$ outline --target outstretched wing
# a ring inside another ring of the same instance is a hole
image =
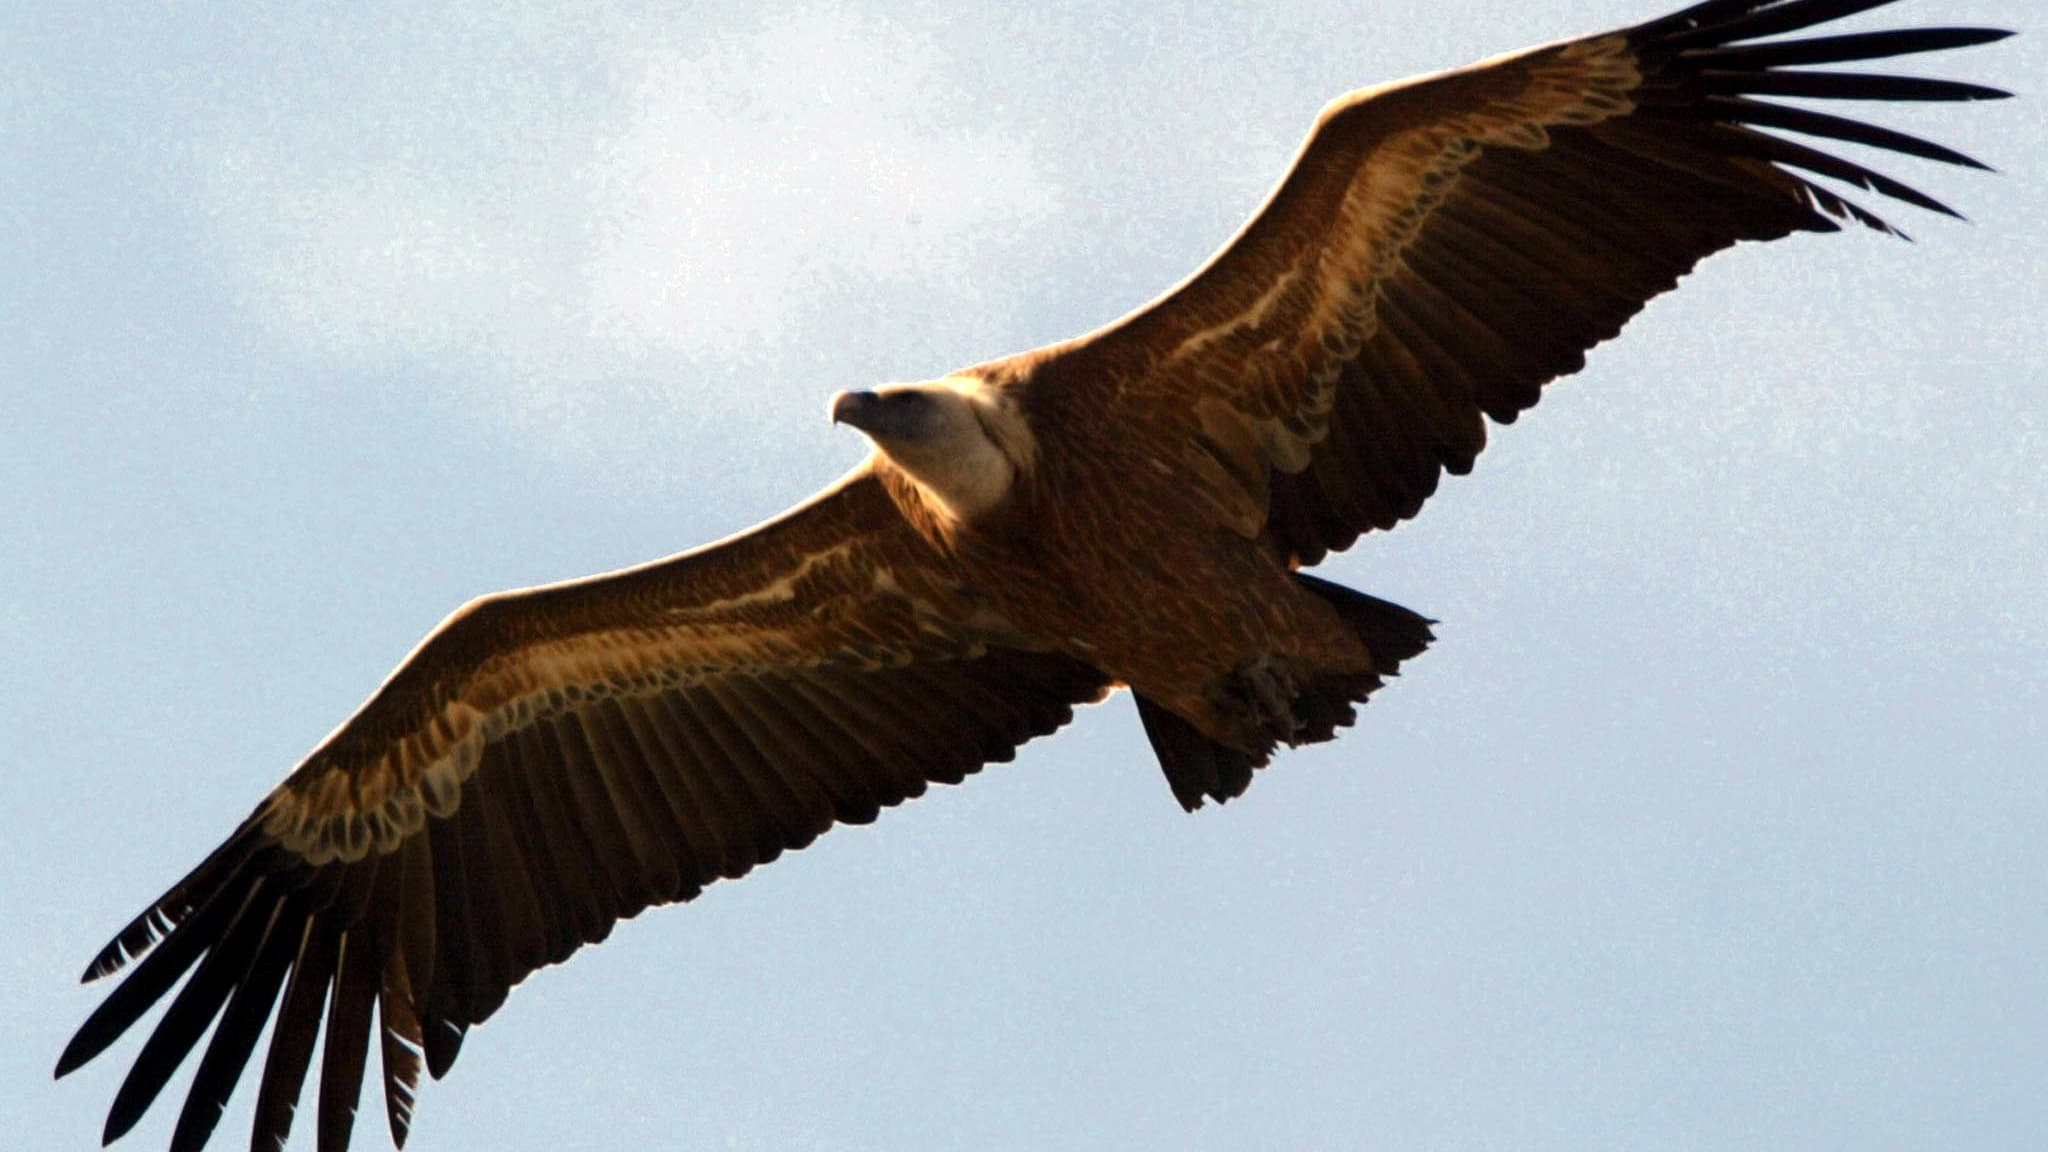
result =
[[[317,1147],[346,1147],[371,1042],[380,1047],[391,1135],[403,1145],[422,1064],[438,1078],[451,1066],[466,1028],[488,1018],[522,977],[606,936],[615,922],[806,845],[835,822],[863,823],[935,781],[951,783],[1069,720],[1072,707],[1104,694],[1102,674],[1067,658],[1028,650],[905,522],[865,468],[796,511],[734,539],[635,570],[478,600],[447,621],[214,852],[129,926],[90,964],[88,981],[142,959],[80,1029],[58,1064],[60,1076],[101,1052],[190,971],[117,1094],[105,1132],[110,1141],[129,1129],[218,1016],[172,1141],[177,1150],[205,1144],[275,1004],[278,1017],[260,1087],[252,1148],[283,1143],[325,1018]]]
[[[1889,4],[1893,0],[1714,0],[1638,27],[1525,51],[1452,72],[1350,94],[1327,108],[1280,186],[1235,239],[1179,288],[1103,331],[1027,357],[1036,403],[1082,402],[1132,424],[1181,432],[1171,451],[1220,517],[1249,537],[1267,533],[1292,561],[1307,564],[1416,512],[1444,471],[1467,472],[1486,440],[1482,414],[1504,424],[1538,400],[1542,384],[1583,367],[1584,355],[1707,255],[1740,241],[1838,229],[1839,218],[1891,232],[1880,218],[1806,178],[1818,174],[1938,212],[1954,213],[1927,195],[1851,162],[1760,129],[1781,129],[1956,164],[1983,167],[1952,150],[1893,131],[1758,97],[1977,101],[2007,94],[1970,84],[1805,68],[1988,43],[2010,34],[1989,29],[1933,28],[1750,43]]]

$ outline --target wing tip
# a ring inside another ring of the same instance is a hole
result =
[[[127,1093],[120,1093],[109,1111],[101,1136],[101,1147],[109,1146],[132,1130],[139,1121],[153,1099],[139,1103],[123,1098]]]
[[[91,1055],[81,1055],[77,1053],[81,1037],[75,1034],[72,1040],[60,1055],[53,1071],[52,1080],[61,1080],[91,1060]]]
[[[176,927],[178,919],[165,909],[176,890],[153,903],[104,945],[94,956],[78,979],[81,984],[91,984],[121,971],[151,950],[168,932]]]

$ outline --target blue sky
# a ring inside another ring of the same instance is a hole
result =
[[[1909,0],[1888,23],[1995,23],[2030,34],[1926,69],[2023,91],[2024,102],[1878,113],[1994,163],[1998,177],[1890,163],[1973,223],[1890,211],[1920,242],[1814,237],[1719,256],[1548,396],[1410,524],[1333,560],[1324,573],[1439,618],[1439,639],[1338,744],[1284,756],[1237,804],[1184,817],[1120,698],[1019,758],[676,908],[649,914],[520,989],[422,1101],[413,1148],[1191,1148],[2012,1147],[2048,1129],[2048,464],[2042,336],[2048,261],[2047,38],[2027,0]],[[11,816],[0,894],[0,1127],[18,1147],[89,1148],[136,1043],[54,1085],[54,1055],[100,994],[73,979],[103,939],[210,847],[450,609],[475,594],[631,564],[730,533],[794,503],[853,464],[863,445],[822,417],[831,391],[943,371],[1090,329],[1181,278],[1232,231],[1281,171],[1315,109],[1342,90],[1658,14],[1657,0],[1318,2],[1247,6],[817,4],[745,11],[651,4],[219,9],[13,4],[0,17],[0,487],[0,809]],[[161,1146],[176,1110],[161,1105],[123,1147]],[[385,1147],[380,1102],[369,1096],[357,1146]],[[228,1148],[247,1130],[247,1090],[219,1134]]]

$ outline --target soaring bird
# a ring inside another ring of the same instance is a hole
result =
[[[344,1149],[374,1043],[393,1142],[406,1140],[421,1070],[444,1076],[470,1027],[489,1019],[514,985],[651,905],[677,902],[942,782],[953,783],[1126,687],[1175,798],[1188,810],[1240,795],[1278,746],[1330,741],[1372,691],[1433,639],[1424,617],[1301,570],[1416,513],[1444,472],[1468,472],[1493,421],[1506,424],[1706,255],[1742,241],[1889,223],[1815,178],[1953,215],[1913,187],[1781,133],[1982,167],[1942,145],[1774,98],[1970,101],[2007,95],[1980,85],[1814,67],[1986,44],[2008,32],[1953,27],[1782,38],[1893,0],[1711,0],[1649,22],[1345,95],[1328,106],[1266,204],[1203,268],[1153,302],[1090,335],[922,382],[834,396],[829,414],[873,441],[867,461],[801,507],[727,540],[625,571],[477,599],[454,613],[203,861],[126,926],[88,965],[87,981],[132,967],[61,1054],[59,1076],[98,1056],[184,978],[115,1097],[104,1136],[125,1134],[212,1027],[171,1142],[179,1150],[206,1143],[268,1020],[276,1020],[257,1093],[252,1148],[284,1142],[321,1033],[318,1147]]]

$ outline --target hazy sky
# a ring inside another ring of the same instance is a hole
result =
[[[1919,243],[1864,234],[1803,239],[1719,256],[1523,419],[1413,523],[1332,561],[1325,573],[1440,619],[1439,639],[1338,744],[1282,756],[1236,804],[1183,816],[1121,697],[1007,764],[619,931],[519,989],[422,1101],[412,1148],[2006,1149],[2048,1133],[2048,299],[2048,118],[2030,91],[2021,102],[1876,113],[1995,163],[1998,177],[1886,161],[1974,222],[1885,208]],[[745,527],[837,477],[864,448],[822,416],[832,390],[941,372],[1093,328],[1185,275],[1258,203],[1321,103],[1345,89],[1659,14],[1664,0],[1339,0],[1255,5],[1001,4],[254,6],[29,3],[0,23],[0,809],[9,820],[0,890],[0,1131],[14,1148],[88,1149],[138,1040],[59,1084],[48,1069],[101,992],[73,980],[102,941],[207,850],[448,611],[472,595],[647,560]],[[1888,22],[2001,24],[2029,35],[1922,68],[2027,91],[2048,68],[2038,0],[1909,0]],[[177,1109],[165,1100],[123,1147],[161,1147]],[[253,1089],[245,1082],[215,1146],[244,1141]],[[374,1087],[356,1144],[387,1146]]]

